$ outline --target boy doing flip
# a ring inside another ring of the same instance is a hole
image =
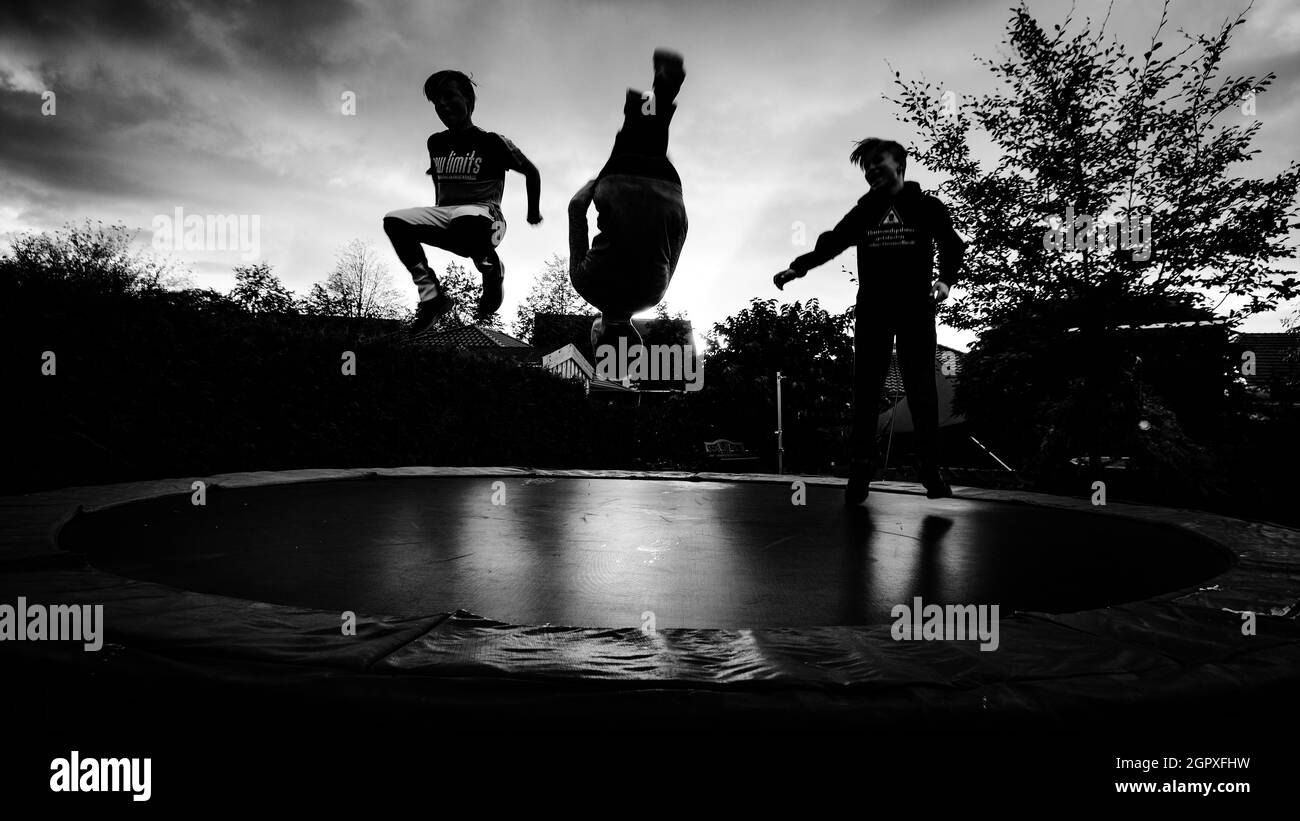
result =
[[[644,93],[629,89],[624,100],[624,119],[609,159],[599,173],[575,194],[569,205],[570,245],[570,278],[576,292],[603,313],[593,324],[591,338],[593,350],[624,337],[629,347],[642,343],[630,320],[633,314],[657,305],[663,298],[678,263],[688,228],[680,177],[667,155],[669,125],[676,108],[674,101],[686,76],[681,55],[659,48],[653,54],[653,92]],[[595,201],[598,234],[588,247],[587,211]]]

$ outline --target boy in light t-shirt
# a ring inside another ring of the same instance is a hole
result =
[[[471,119],[476,100],[472,80],[460,71],[446,70],[430,75],[423,89],[447,130],[430,135],[427,142],[430,159],[429,173],[436,187],[436,205],[391,211],[384,217],[383,226],[402,264],[406,266],[419,290],[419,304],[410,331],[415,334],[428,329],[437,318],[451,310],[454,304],[429,266],[421,244],[437,247],[470,259],[482,275],[483,291],[474,316],[483,320],[497,311],[503,299],[504,266],[496,250],[505,233],[506,222],[500,208],[506,170],[518,171],[526,177],[528,201],[528,222],[535,226],[543,221],[539,211],[540,175],[537,169],[507,137],[475,127]]]

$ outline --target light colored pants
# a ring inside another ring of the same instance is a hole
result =
[[[427,268],[427,259],[422,245],[430,245],[473,260],[483,260],[505,236],[506,224],[499,207],[494,202],[408,208],[389,212],[383,219],[384,228],[402,264],[411,272],[416,285],[420,288],[422,301],[429,294],[435,293],[435,285],[421,269]]]

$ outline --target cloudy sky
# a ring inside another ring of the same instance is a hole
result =
[[[340,245],[353,238],[372,240],[413,305],[416,293],[383,235],[380,218],[391,209],[433,203],[425,139],[443,127],[422,95],[423,80],[434,70],[451,66],[472,73],[479,86],[475,123],[510,137],[542,171],[542,226],[526,224],[524,178],[510,174],[503,206],[511,227],[501,248],[508,272],[505,317],[510,320],[545,258],[567,254],[566,207],[570,195],[603,164],[618,125],[624,88],[648,84],[653,47],[666,44],[685,54],[688,77],[673,126],[671,154],[681,173],[692,227],[667,301],[703,329],[758,297],[778,296],[770,278],[798,253],[790,226],[802,220],[812,235],[833,225],[866,189],[846,158],[854,140],[871,134],[912,138],[882,94],[892,93],[890,67],[966,94],[994,87],[975,56],[995,56],[1011,13],[1011,1],[959,2],[600,0],[499,0],[230,2],[226,0],[126,0],[111,3],[6,0],[0,8],[0,237],[89,218],[128,224],[148,243],[155,216],[175,213],[260,215],[262,256],[290,288],[302,293],[326,274]],[[1228,73],[1278,74],[1276,84],[1256,104],[1262,131],[1251,176],[1273,175],[1300,154],[1300,8],[1288,0],[1258,0],[1229,51]],[[840,266],[856,267],[852,251],[787,289],[788,298],[816,297],[834,311],[851,305],[855,287]],[[1159,3],[1117,0],[1108,27],[1139,54],[1159,17]],[[198,286],[229,290],[240,250],[176,252]],[[1245,3],[1194,0],[1175,3],[1171,27],[1209,33]],[[1030,12],[1047,25],[1064,20],[1069,0],[1030,0]],[[1078,0],[1076,16],[1104,17],[1107,3]],[[941,328],[940,341],[965,349],[973,337]],[[930,188],[941,180],[914,163],[907,176]],[[1279,330],[1274,314],[1251,320],[1248,330]],[[42,93],[55,91],[56,116],[42,116]],[[344,92],[356,94],[356,116],[341,114]],[[431,262],[439,268],[452,257],[431,250]]]

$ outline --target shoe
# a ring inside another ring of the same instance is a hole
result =
[[[476,308],[475,319],[481,321],[490,318],[501,306],[503,298],[504,265],[497,254],[496,250],[492,249],[486,257],[474,261],[475,266],[483,276],[483,291]]]
[[[852,506],[859,505],[868,498],[870,488],[869,486],[874,473],[874,464],[868,461],[855,461],[850,462],[850,475],[845,491],[845,506]]]
[[[684,68],[684,60],[681,54],[664,48],[655,49],[653,56],[654,78],[654,85],[656,96],[667,102],[671,102],[679,91],[686,75]]]
[[[415,317],[407,326],[408,334],[415,335],[422,333],[430,329],[438,319],[452,310],[455,306],[455,300],[442,290],[436,297],[430,300],[420,302],[417,307]]]
[[[921,481],[926,490],[927,498],[948,498],[953,496],[951,488],[942,477],[937,467],[929,469],[921,469]]]

